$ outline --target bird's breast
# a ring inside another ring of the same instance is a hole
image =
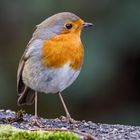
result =
[[[68,63],[69,63],[71,68],[75,70],[81,69],[80,68],[82,64],[83,58],[83,46],[81,42],[80,36],[70,33],[72,34],[65,34],[57,35],[48,40],[45,40],[43,44],[41,55],[41,59],[42,65],[48,68],[59,68]]]

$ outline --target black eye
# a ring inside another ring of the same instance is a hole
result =
[[[72,28],[72,24],[67,24],[64,26],[68,29],[71,29]]]

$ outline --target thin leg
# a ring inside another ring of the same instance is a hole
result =
[[[35,118],[39,117],[38,116],[37,111],[37,92],[35,92]]]
[[[35,114],[31,119],[31,124],[33,124],[39,127],[43,127],[43,126],[39,121],[37,111],[37,96],[38,98],[37,94],[38,94],[36,90],[35,93]]]
[[[66,113],[66,117],[67,119],[71,119],[70,113],[69,112],[64,101],[62,96],[60,92],[58,93],[62,103],[65,111]]]

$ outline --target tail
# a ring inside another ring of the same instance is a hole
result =
[[[34,103],[35,93],[35,91],[26,86],[25,87],[23,93],[19,95],[19,97],[17,103],[19,106],[22,105],[30,105]]]

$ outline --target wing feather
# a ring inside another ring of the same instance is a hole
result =
[[[30,105],[34,102],[35,92],[35,91],[30,88],[23,82],[22,75],[24,68],[26,62],[28,58],[25,57],[25,55],[26,51],[21,58],[21,59],[19,63],[17,74],[17,91],[19,96],[18,103],[17,101],[18,105]]]

